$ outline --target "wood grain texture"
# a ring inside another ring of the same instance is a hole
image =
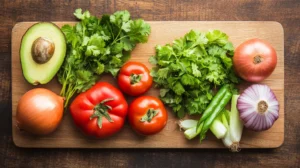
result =
[[[134,0],[130,1],[116,0],[98,0],[94,1],[78,0],[64,0],[40,1],[36,0],[28,1],[14,0],[16,1],[2,0],[0,4],[1,8],[0,13],[0,95],[0,167],[43,167],[47,168],[58,167],[141,167],[218,167],[226,168],[249,167],[300,167],[300,137],[299,106],[300,98],[299,94],[300,86],[300,71],[299,67],[300,61],[300,0],[245,0],[241,1],[229,0],[150,0]],[[280,148],[272,149],[243,149],[239,154],[234,154],[225,149],[216,150],[206,149],[102,149],[31,149],[18,148],[14,145],[12,139],[12,125],[11,120],[12,116],[11,101],[11,31],[15,23],[23,21],[76,21],[72,13],[78,7],[88,9],[93,13],[99,15],[106,13],[111,13],[118,10],[127,9],[131,14],[133,18],[143,17],[147,21],[165,21],[169,20],[178,21],[186,20],[193,21],[279,21],[284,27],[285,89],[284,99],[285,103],[285,138],[284,143]]]
[[[26,22],[16,23],[12,31],[12,118],[13,140],[16,146],[23,147],[48,148],[224,148],[223,143],[210,134],[207,139],[200,145],[198,137],[191,141],[185,139],[183,134],[178,127],[178,120],[169,108],[167,108],[169,116],[166,127],[158,134],[147,137],[138,136],[130,127],[127,122],[123,129],[117,134],[110,138],[103,140],[99,140],[86,137],[74,126],[69,112],[65,112],[64,117],[60,125],[56,131],[50,135],[46,136],[33,136],[25,132],[20,132],[16,125],[16,110],[17,104],[22,95],[30,89],[37,87],[43,87],[53,91],[59,94],[61,87],[56,78],[46,85],[33,86],[24,79],[20,62],[19,48],[22,37],[28,28],[34,23]],[[131,54],[131,60],[141,62],[150,69],[152,66],[148,61],[149,57],[155,54],[155,46],[170,43],[175,39],[183,36],[192,29],[202,31],[218,29],[226,33],[235,47],[247,39],[256,38],[260,38],[270,42],[276,51],[278,61],[277,66],[271,76],[262,82],[268,85],[274,92],[280,103],[280,116],[272,128],[267,131],[257,133],[245,129],[241,144],[241,148],[273,148],[278,147],[284,142],[284,70],[283,39],[283,27],[277,22],[220,22],[164,21],[148,22],[151,26],[151,33],[147,43],[143,44],[138,44]],[[116,80],[108,75],[101,78],[101,81],[106,81],[113,84],[117,87]],[[145,94],[158,97],[159,93],[158,89],[152,88]],[[241,92],[245,86],[250,86],[250,83],[241,83]],[[58,27],[67,23],[57,22]],[[132,100],[129,97],[128,101]]]

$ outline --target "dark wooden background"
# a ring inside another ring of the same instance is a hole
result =
[[[68,0],[64,1],[52,0],[39,1],[35,0],[26,1],[0,0],[0,8],[0,120],[0,167],[95,167],[239,167],[243,166],[252,167],[300,167],[300,44],[300,0],[265,0],[261,1],[251,0],[208,0],[204,1],[192,0],[168,0],[164,1],[154,0],[138,0],[124,1],[120,0],[108,1],[86,0],[78,1]],[[282,147],[270,150],[262,149],[243,150],[239,153],[231,153],[227,150],[181,149],[24,149],[15,147],[12,141],[11,130],[11,36],[11,30],[15,23],[23,21],[74,21],[73,11],[79,7],[83,9],[87,9],[94,14],[99,15],[125,9],[129,10],[133,18],[142,18],[146,20],[156,20],[225,21],[277,21],[283,24],[285,41],[285,141]]]

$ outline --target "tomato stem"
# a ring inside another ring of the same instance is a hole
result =
[[[100,129],[102,128],[102,117],[105,117],[109,122],[113,122],[113,121],[110,116],[108,112],[108,110],[109,110],[113,109],[109,105],[105,104],[106,102],[114,100],[113,98],[109,98],[102,100],[99,104],[95,106],[94,111],[95,112],[91,115],[90,120],[92,120],[92,119],[97,117],[98,119],[97,123]]]
[[[148,110],[144,116],[139,120],[142,122],[146,122],[144,121],[151,122],[152,118],[156,116],[157,115],[159,111],[157,110],[153,110],[155,109],[152,108],[148,109]]]
[[[137,75],[139,74],[131,74],[130,77],[130,84],[132,85],[140,82],[140,81],[142,77],[142,75],[141,74]]]

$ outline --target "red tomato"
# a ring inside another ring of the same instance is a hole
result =
[[[149,90],[152,84],[152,78],[148,69],[144,64],[137,62],[127,62],[120,70],[118,77],[118,84],[121,90],[127,94],[133,96],[137,96],[142,94]]]
[[[116,133],[123,127],[126,116],[127,115],[128,105],[122,93],[116,88],[108,83],[104,82],[99,82],[88,90],[78,95],[75,99],[70,106],[70,111],[75,124],[78,127],[87,135],[92,136],[99,138],[103,138],[108,137]]]
[[[234,67],[237,74],[242,78],[247,81],[252,82],[259,82],[271,75],[275,68],[277,63],[277,57],[275,49],[269,44],[265,41],[258,39],[252,39],[244,42],[237,47],[234,54],[233,61]]]
[[[134,100],[133,101],[129,106],[128,119],[131,126],[135,131],[143,135],[151,135],[160,132],[165,126],[167,122],[168,116],[166,109],[165,109],[163,104],[158,98],[150,96],[141,96]]]

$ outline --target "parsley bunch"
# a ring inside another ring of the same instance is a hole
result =
[[[238,79],[235,75],[233,69],[232,57],[234,53],[234,48],[227,35],[219,30],[215,30],[204,33],[192,30],[182,38],[174,40],[172,45],[168,44],[164,46],[156,46],[156,55],[149,58],[149,62],[157,66],[150,71],[156,85],[156,86],[160,88],[160,99],[166,104],[171,107],[178,117],[182,118],[187,113],[191,115],[194,114],[201,114],[206,108],[213,97],[213,89],[224,84],[229,84],[238,83]]]
[[[104,15],[100,18],[91,15],[89,11],[82,12],[82,9],[76,9],[74,15],[81,21],[74,26],[64,25],[61,29],[66,36],[67,44],[67,54],[64,63],[58,73],[58,77],[59,81],[62,85],[62,89],[60,95],[66,98],[65,108],[67,106],[70,98],[76,93],[82,92],[88,89],[95,84],[98,76],[105,72],[116,76],[123,63],[129,59],[130,53],[136,45],[138,43],[142,43],[146,42],[150,33],[150,25],[146,23],[142,19],[132,20],[130,18],[130,13],[127,11],[118,11],[111,15]]]

